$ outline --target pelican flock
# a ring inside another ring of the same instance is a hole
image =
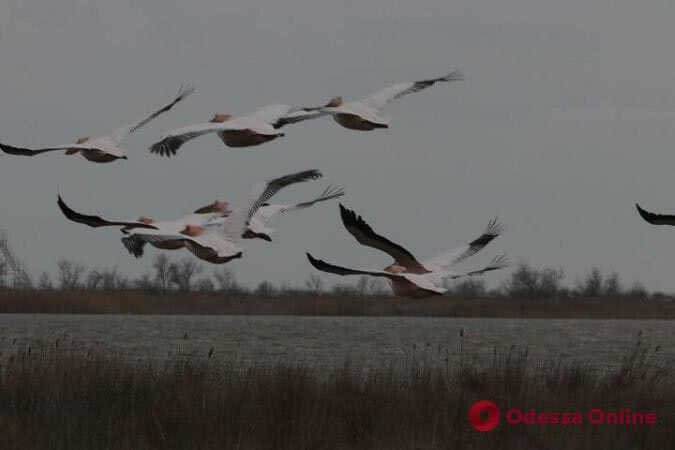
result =
[[[175,220],[157,220],[148,215],[133,219],[110,219],[100,215],[81,213],[71,208],[59,193],[57,203],[61,212],[69,221],[93,228],[116,227],[122,234],[121,241],[131,256],[142,257],[146,243],[162,251],[185,249],[198,258],[213,264],[222,264],[244,257],[244,240],[255,239],[271,241],[275,230],[268,225],[273,219],[292,211],[302,210],[327,201],[343,197],[345,193],[342,187],[330,185],[313,199],[295,203],[269,203],[270,199],[287,186],[318,179],[324,176],[318,169],[310,169],[291,173],[256,184],[246,198],[233,207],[224,199],[218,199]],[[149,147],[150,154],[173,157],[184,144],[200,136],[215,134],[226,147],[244,147],[259,146],[284,136],[282,129],[288,125],[323,117],[331,117],[344,128],[365,131],[389,127],[389,120],[381,111],[387,104],[406,95],[426,89],[436,84],[463,80],[462,71],[456,70],[440,77],[395,84],[380,90],[363,99],[345,102],[339,96],[320,107],[300,107],[288,105],[268,105],[247,115],[235,116],[224,113],[215,113],[210,121],[171,130]],[[356,269],[332,265],[307,254],[310,264],[320,271],[340,275],[365,275],[389,279],[395,296],[423,297],[445,293],[444,280],[478,275],[507,267],[507,261],[504,255],[494,258],[490,263],[475,270],[460,272],[450,270],[453,266],[476,254],[502,233],[502,225],[494,218],[479,237],[458,248],[422,262],[401,246],[378,234],[355,212],[340,205],[341,222],[360,244],[380,250],[390,255],[395,261],[382,270]],[[63,149],[67,155],[80,155],[91,162],[104,163],[127,158],[128,152],[121,147],[123,140],[194,93],[192,86],[182,86],[174,99],[141,120],[102,136],[79,138],[75,143],[35,149],[22,148],[0,143],[0,150],[11,155],[33,156]],[[641,216],[653,223],[675,223],[644,211],[638,206]]]
[[[20,148],[0,143],[0,149],[7,154],[29,156],[35,156],[44,153],[55,151],[64,150],[66,155],[75,155],[79,154],[87,160],[98,163],[106,163],[121,159],[127,159],[127,150],[120,146],[125,138],[147,124],[160,115],[167,111],[193,93],[195,89],[190,86],[181,86],[176,97],[170,102],[143,119],[132,124],[123,126],[109,134],[93,138],[87,137],[81,137],[73,144],[58,145],[37,149]]]

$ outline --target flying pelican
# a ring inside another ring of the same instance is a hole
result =
[[[288,124],[319,117],[323,114],[318,111],[311,111],[286,105],[271,105],[262,108],[249,115],[234,117],[230,114],[222,113],[216,113],[209,123],[198,124],[176,129],[169,132],[157,142],[150,146],[151,153],[169,157],[176,154],[178,150],[185,142],[206,134],[217,133],[225,145],[231,147],[237,147],[256,146],[285,135],[277,130]]]
[[[89,161],[100,163],[106,163],[114,161],[118,159],[127,159],[127,150],[120,147],[121,143],[126,137],[145,125],[161,114],[171,109],[174,105],[193,93],[195,89],[190,86],[185,86],[181,85],[178,94],[171,102],[157,110],[139,122],[121,127],[109,134],[93,138],[87,137],[78,138],[75,144],[70,144],[33,150],[31,149],[15,147],[0,143],[0,148],[3,152],[14,155],[33,156],[52,151],[66,150],[65,154],[72,155],[79,154]]]
[[[323,115],[330,114],[335,121],[342,126],[349,129],[364,131],[389,127],[389,119],[381,115],[380,110],[388,103],[405,95],[419,91],[429,87],[438,82],[446,82],[463,80],[462,71],[456,70],[444,76],[432,79],[410,82],[403,82],[384,88],[365,98],[357,101],[344,102],[341,96],[332,98],[325,106],[303,109],[308,112],[318,112]]]
[[[465,272],[457,272],[449,270],[447,268],[475,254],[481,250],[501,233],[502,227],[495,219],[491,220],[484,232],[477,238],[467,244],[449,252],[445,252],[429,260],[420,263],[408,250],[384,237],[377,234],[362,218],[340,204],[340,211],[343,224],[359,243],[382,251],[390,255],[394,259],[394,263],[381,270],[367,270],[347,268],[330,264],[315,258],[311,254],[306,253],[310,263],[318,270],[339,275],[365,275],[387,278],[391,283],[392,289],[395,295],[420,298],[447,292],[441,285],[444,279],[449,278],[454,279],[476,275],[506,267],[508,263],[505,255],[497,256],[486,266],[477,270]]]
[[[344,190],[340,187],[328,186],[321,194],[312,200],[291,204],[273,204],[265,203],[260,208],[252,217],[246,231],[242,236],[243,239],[261,239],[272,242],[271,234],[274,234],[275,229],[267,227],[267,223],[272,220],[278,215],[285,214],[289,212],[311,207],[317,203],[327,201],[344,196]],[[211,212],[222,201],[217,201],[213,203],[198,209],[197,212]]]
[[[132,254],[143,242],[160,243],[167,240],[172,241],[181,240],[187,249],[199,258],[215,264],[222,264],[243,256],[243,251],[238,244],[248,229],[252,218],[265,203],[280,190],[289,185],[316,179],[323,175],[317,170],[307,170],[283,176],[266,182],[256,184],[251,191],[248,198],[232,211],[224,222],[217,226],[207,227],[189,224],[177,233],[165,233],[161,230],[139,229],[133,232],[130,236],[123,238],[123,243]]]
[[[644,220],[649,223],[655,225],[668,225],[675,226],[675,215],[664,215],[652,213],[643,209],[637,204],[636,205],[637,211]]]
[[[142,216],[136,220],[121,220],[115,219],[111,220],[95,215],[86,215],[75,211],[67,205],[59,194],[58,199],[58,205],[62,212],[69,220],[95,228],[102,227],[120,227],[121,232],[128,235],[135,229],[144,229],[157,230],[167,234],[178,233],[188,225],[206,227],[222,225],[224,219],[231,211],[227,209],[228,202],[217,202],[219,209],[213,208],[207,213],[193,213],[172,221],[167,220],[157,221],[146,216]],[[150,242],[154,247],[164,250],[176,250],[184,247],[183,239],[168,240]],[[128,247],[123,239],[125,246],[134,256],[139,257],[143,255],[143,245]]]

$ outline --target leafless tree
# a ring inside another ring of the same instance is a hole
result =
[[[191,290],[193,277],[203,271],[203,266],[187,256],[178,262],[169,265],[169,276],[170,282],[176,285],[179,291],[187,292]]]
[[[74,290],[82,287],[81,279],[85,271],[85,267],[81,264],[72,262],[64,259],[62,259],[57,262],[58,270],[59,289],[64,290]]]
[[[153,267],[155,271],[154,279],[154,283],[157,289],[164,293],[168,290],[170,286],[171,280],[170,265],[171,266],[170,260],[165,254],[161,253],[156,256],[153,262]]]
[[[311,274],[305,281],[305,285],[307,289],[311,292],[316,294],[320,294],[323,292],[324,284],[323,280],[320,276],[316,274]]]
[[[219,291],[226,294],[237,293],[241,291],[241,290],[236,281],[234,273],[226,267],[221,267],[213,271],[213,275],[216,281]]]
[[[254,294],[260,296],[269,296],[274,295],[274,294],[276,290],[274,286],[271,282],[267,281],[261,281],[258,285],[254,291]]]
[[[38,282],[38,289],[47,291],[49,290],[53,290],[53,285],[50,277],[48,273],[46,272],[42,272]]]
[[[215,286],[213,282],[210,277],[203,277],[199,279],[198,279],[195,284],[195,290],[199,292],[203,292],[207,293],[214,292],[215,290]]]
[[[155,292],[157,287],[153,280],[152,276],[146,272],[138,278],[133,280],[132,283],[135,289],[138,289],[148,293]]]

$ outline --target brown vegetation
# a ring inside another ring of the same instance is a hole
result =
[[[237,362],[218,360],[216,356],[162,363],[131,362],[109,354],[90,354],[58,343],[37,348],[23,348],[3,357],[0,369],[0,447],[7,450],[58,449],[280,449],[446,449],[450,448],[497,449],[561,448],[576,449],[665,449],[675,443],[675,390],[672,369],[654,367],[652,359],[659,349],[648,349],[638,342],[618,369],[608,374],[574,362],[567,365],[554,361],[536,364],[528,360],[527,352],[514,350],[495,357],[488,367],[477,367],[466,357],[454,366],[407,361],[402,368],[380,368],[366,372],[347,363],[340,369],[321,372],[292,364],[268,368],[239,366]],[[503,420],[493,432],[475,432],[466,419],[471,404],[482,399],[491,399],[504,410],[515,407],[526,411],[581,411],[585,416],[590,408],[655,412],[658,419],[656,425],[590,425],[586,419],[580,426],[544,425],[508,425]]]
[[[555,300],[502,297],[464,297],[442,296],[425,299],[408,299],[389,296],[370,296],[300,293],[294,294],[272,293],[267,295],[245,294],[232,294],[213,292],[172,292],[164,294],[136,290],[122,291],[32,291],[0,290],[0,313],[150,314],[307,315],[422,316],[445,317],[559,318],[669,319],[675,319],[675,302],[664,300],[648,300],[624,297],[578,297]]]

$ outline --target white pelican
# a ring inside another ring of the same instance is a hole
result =
[[[262,206],[281,189],[292,184],[317,179],[323,175],[317,170],[306,170],[277,178],[254,186],[247,200],[232,212],[222,224],[209,227],[188,224],[179,233],[165,233],[161,230],[144,229],[140,228],[132,233],[130,237],[123,238],[124,244],[131,252],[143,242],[160,243],[167,240],[172,241],[181,240],[187,249],[199,258],[215,264],[221,264],[243,256],[243,251],[238,244],[248,229],[251,219]]]
[[[258,238],[271,241],[271,235],[276,230],[267,226],[268,222],[278,215],[285,214],[289,212],[311,207],[318,203],[338,198],[344,196],[344,190],[339,187],[328,186],[319,196],[311,200],[292,204],[263,204],[256,214],[252,218],[246,231],[243,236],[245,238]]]
[[[644,220],[649,223],[655,225],[668,225],[675,226],[675,215],[664,215],[652,213],[643,209],[637,204],[636,205],[637,211]]]
[[[292,107],[288,105],[271,105],[262,108],[249,115],[234,117],[230,114],[216,113],[210,122],[188,126],[170,131],[150,148],[151,153],[169,157],[176,154],[179,148],[187,141],[206,134],[217,133],[220,138],[226,146],[235,147],[256,146],[285,135],[277,130],[285,125],[321,116],[323,113],[316,111],[308,111],[304,109]]]
[[[94,138],[84,137],[77,139],[76,143],[44,148],[35,150],[15,147],[0,143],[0,148],[3,152],[14,155],[33,156],[47,152],[62,150],[66,150],[67,155],[81,154],[87,160],[98,163],[107,163],[119,159],[127,159],[127,150],[120,147],[123,139],[148,123],[161,114],[171,109],[174,105],[193,93],[195,89],[189,86],[181,86],[177,95],[171,102],[157,110],[139,122],[121,127],[109,134]]]
[[[381,115],[380,111],[386,104],[407,94],[417,92],[431,86],[437,82],[446,82],[462,80],[463,76],[460,70],[456,70],[442,77],[426,80],[399,83],[380,90],[365,98],[357,101],[344,102],[342,97],[334,97],[325,106],[303,109],[308,112],[318,112],[331,115],[336,122],[345,128],[363,131],[368,131],[377,128],[389,128],[389,119]]]
[[[425,262],[421,263],[406,249],[382,236],[376,234],[370,226],[359,216],[355,212],[340,205],[341,218],[345,227],[356,239],[360,244],[378,249],[388,254],[394,259],[394,263],[381,270],[367,270],[347,268],[330,264],[315,258],[311,254],[306,253],[310,262],[317,270],[340,275],[367,275],[387,278],[391,283],[392,289],[395,295],[410,297],[422,297],[445,293],[447,290],[441,286],[444,279],[449,278],[453,279],[476,275],[506,267],[508,263],[506,257],[502,255],[495,258],[486,266],[476,270],[465,272],[457,272],[446,269],[454,264],[465,259],[481,250],[501,233],[502,228],[494,218],[483,233],[478,238],[459,248],[442,254]]]
[[[188,225],[206,227],[221,225],[229,212],[227,202],[218,202],[219,210],[213,207],[209,213],[193,213],[172,221],[167,220],[159,221],[143,216],[136,220],[109,220],[97,215],[87,215],[79,213],[70,208],[59,194],[58,199],[58,205],[64,215],[71,221],[84,224],[94,228],[111,226],[120,227],[120,231],[125,234],[129,234],[135,229],[146,229],[157,230],[167,234],[178,233]],[[185,247],[182,238],[173,241],[169,240],[150,242],[155,247],[164,250],[175,250]],[[133,240],[128,244],[124,238],[123,243],[129,252],[138,257],[142,256],[145,242],[140,245]]]

